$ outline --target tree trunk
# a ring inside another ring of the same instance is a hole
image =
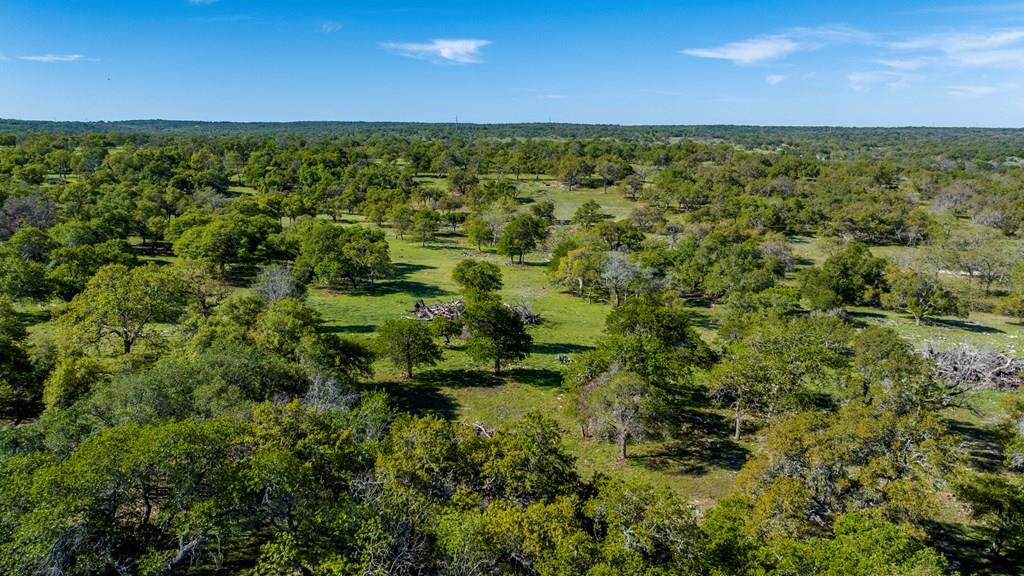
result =
[[[620,459],[624,461],[627,459],[626,438],[626,434],[618,434],[618,446]]]
[[[497,375],[501,374],[500,373],[500,359],[495,359],[494,364],[494,373]]]
[[[413,362],[411,356],[407,356],[406,363],[406,372],[407,378],[411,380],[413,377]]]
[[[740,440],[741,428],[741,416],[742,418],[741,404],[740,400],[737,400],[735,406],[735,433],[734,437],[736,440]]]

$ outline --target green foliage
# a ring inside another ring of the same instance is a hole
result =
[[[147,368],[129,376],[117,377],[108,384],[98,383],[90,400],[93,411],[100,413],[109,424],[149,424],[169,420],[183,420],[191,418],[210,418],[242,412],[252,403],[283,397],[292,397],[305,393],[309,385],[307,377],[298,367],[275,356],[266,354],[248,345],[224,343],[218,343],[202,351],[183,351],[166,356]]]
[[[660,573],[668,574],[695,573],[703,564],[700,552],[700,532],[695,521],[694,514],[688,505],[664,489],[627,481],[601,480],[597,486],[597,495],[585,504],[585,514],[594,524],[595,531],[602,536],[598,553],[598,562],[589,573],[596,575]]]
[[[590,228],[607,217],[606,215],[602,213],[600,204],[593,200],[588,200],[581,205],[575,213],[572,219],[573,224],[586,228]]]
[[[55,408],[68,407],[79,399],[87,396],[96,387],[110,377],[111,371],[110,364],[102,359],[88,356],[69,354],[61,357],[45,381],[42,398],[48,408]]]
[[[495,264],[481,260],[465,259],[458,262],[452,270],[452,280],[464,290],[469,290],[483,292],[497,292],[503,287],[501,269]]]
[[[497,250],[499,254],[507,255],[511,258],[518,256],[519,264],[523,263],[525,254],[535,249],[539,242],[547,236],[548,230],[548,223],[535,215],[521,214],[512,218],[505,226],[500,238],[497,243]]]
[[[581,388],[577,393],[576,410],[586,434],[610,438],[616,442],[620,459],[625,460],[627,456],[627,443],[631,440],[640,440],[659,433],[665,426],[664,418],[667,407],[660,402],[661,394],[636,374],[628,372],[616,372],[606,376],[599,377]]]
[[[931,275],[913,271],[891,270],[888,275],[890,288],[888,292],[882,295],[881,302],[885,308],[904,311],[912,316],[918,324],[925,318],[941,315],[964,317],[967,313],[966,304],[951,291],[943,286],[937,278]]]
[[[502,366],[526,358],[529,354],[533,339],[526,331],[524,324],[517,314],[500,302],[499,298],[486,294],[481,294],[467,302],[463,321],[470,335],[465,346],[470,357],[479,362],[492,362],[495,374],[500,374]]]
[[[846,512],[861,511],[895,522],[919,523],[934,512],[937,504],[935,488],[953,464],[950,439],[940,418],[930,413],[898,414],[884,407],[867,407],[850,404],[840,408],[835,415],[803,413],[785,418],[771,428],[762,451],[744,467],[738,484],[753,503],[750,520],[760,534],[777,534],[795,538],[828,534],[837,518]]]
[[[430,327],[435,337],[444,338],[446,347],[451,343],[451,339],[462,335],[464,327],[464,325],[461,319],[453,319],[442,316],[431,319],[430,323]]]
[[[41,299],[50,293],[50,286],[47,278],[48,270],[45,264],[23,258],[12,251],[0,247],[0,295],[12,298],[30,298]]]
[[[117,342],[120,354],[129,354],[138,343],[158,336],[150,330],[154,323],[174,319],[181,309],[181,287],[175,274],[153,265],[131,268],[116,264],[103,267],[89,281],[84,291],[73,298],[61,312],[58,321],[63,338],[77,347],[93,347],[101,350],[107,341]]]
[[[441,216],[434,210],[419,210],[413,215],[412,227],[415,237],[423,246],[434,240],[441,225]]]
[[[926,546],[918,532],[902,525],[895,524],[861,513],[848,513],[836,519],[833,538],[813,538],[801,541],[788,539],[773,542],[759,553],[766,574],[775,575],[806,574],[819,574],[825,576],[839,576],[853,574],[882,574],[906,576],[938,576],[947,573],[948,563],[938,551]]]
[[[47,275],[47,280],[51,285],[54,293],[65,300],[69,300],[84,289],[89,281],[103,267],[109,265],[134,266],[137,259],[123,240],[109,240],[101,243],[70,246],[63,246],[52,251],[50,269]]]
[[[680,307],[666,305],[656,299],[648,298],[634,298],[612,309],[606,319],[606,333],[613,335],[653,339],[668,348],[677,352],[679,363],[705,367],[709,366],[714,358],[712,352],[693,327],[688,314]]]
[[[441,350],[434,341],[433,334],[429,325],[421,321],[409,319],[400,319],[387,321],[377,329],[376,336],[377,348],[381,356],[387,358],[397,367],[405,370],[406,376],[411,379],[413,375],[413,367],[419,365],[434,365],[443,357]]]
[[[389,248],[382,232],[357,226],[342,227],[323,221],[313,220],[304,225],[295,233],[300,240],[299,254],[295,261],[297,274],[334,287],[347,280],[353,288],[358,287],[360,281],[367,281],[372,288],[378,279],[389,274],[391,265]]]
[[[267,243],[269,236],[280,231],[280,225],[268,216],[262,215],[245,215],[235,213],[217,217],[207,223],[187,229],[180,236],[173,244],[175,253],[185,258],[208,263],[216,266],[223,273],[228,265],[252,264],[266,259],[268,250]]]
[[[315,335],[318,327],[322,320],[317,312],[304,303],[293,298],[283,298],[270,303],[257,317],[248,336],[258,348],[285,358],[297,359],[303,351],[302,344],[304,338]]]
[[[989,294],[970,304],[1017,314],[1021,282],[1007,274],[1024,217],[1018,154],[1022,137],[1012,131],[795,129],[707,127],[345,125],[35,124],[0,121],[12,134],[0,136],[0,291],[16,298],[72,300],[65,313],[36,302],[0,303],[0,420],[0,467],[0,572],[7,574],[434,574],[939,574],[947,567],[928,540],[968,568],[1017,567],[1022,409],[1012,397],[999,427],[1008,473],[953,477],[964,435],[991,421],[1002,391],[978,396],[981,414],[960,410],[963,388],[932,376],[933,364],[863,309],[852,310],[853,324],[804,312],[876,304],[888,285],[876,254],[937,257],[949,293],[972,290],[977,278]],[[338,334],[374,330],[383,344],[404,343],[442,367],[420,383],[372,382],[371,338]],[[534,301],[547,322],[536,329],[537,355],[495,387],[467,386],[466,358],[503,368],[529,354],[532,338],[494,292]],[[458,284],[470,308],[461,320],[438,319],[386,338],[411,298],[441,297]],[[527,251],[550,251],[549,279],[594,306],[544,286],[539,267],[519,267],[504,276],[488,262],[455,263],[472,244],[524,261]],[[956,332],[953,325],[896,328],[920,337],[1013,343],[1015,324],[974,316],[1002,334]],[[915,284],[895,271],[886,304],[927,317],[952,308],[938,289],[914,311]],[[711,399],[734,405],[736,419],[767,424],[760,433],[730,443]],[[585,437],[562,445],[574,415],[592,437],[612,439],[646,457],[616,462],[613,449]],[[370,287],[389,274],[392,252],[404,277],[383,289],[342,295],[304,285]],[[386,384],[403,412],[434,411],[445,419],[395,414],[377,384]],[[1000,549],[988,565],[966,556],[981,540]],[[849,242],[826,260],[817,251],[830,233]],[[462,336],[443,362],[432,338]],[[747,452],[735,498],[722,499]],[[924,202],[957,218],[929,217]],[[122,334],[141,332],[128,355]],[[443,224],[445,250],[429,247]],[[138,257],[168,266],[134,269]],[[960,478],[956,502],[946,496],[952,479]],[[392,224],[391,233],[350,223]],[[718,326],[714,350],[701,339]],[[554,387],[562,362],[567,388]],[[542,406],[557,422],[528,412]],[[173,303],[145,300],[174,293]]]
[[[14,309],[10,302],[0,296],[0,420],[11,421],[16,424],[39,413],[42,407],[42,389],[36,371],[22,342],[26,335],[24,327],[15,315]]]
[[[957,496],[970,506],[972,516],[981,523],[991,553],[997,556],[1004,555],[1019,559],[1024,552],[1024,485],[1019,477],[1008,478],[993,474],[977,474],[968,477],[957,485]]]
[[[887,264],[884,259],[873,257],[865,244],[851,243],[825,261],[820,268],[808,268],[800,273],[801,293],[813,310],[829,310],[847,305],[861,305],[877,303],[880,295],[886,289],[885,272]]]
[[[749,327],[746,333],[729,348],[723,361],[711,370],[708,377],[709,393],[720,402],[730,403],[734,410],[735,437],[739,439],[744,415],[750,413],[757,414],[769,419],[780,413],[809,406],[811,392],[831,384],[835,376],[833,371],[846,365],[848,350],[849,329],[839,320],[822,316],[784,320],[772,319]]]
[[[7,245],[11,248],[23,259],[44,264],[49,263],[51,251],[57,247],[55,243],[44,231],[31,226],[26,226],[19,229],[7,240]]]

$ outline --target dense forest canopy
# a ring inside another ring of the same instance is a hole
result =
[[[996,161],[1024,158],[1024,129],[1000,128],[954,128],[932,127],[864,128],[833,126],[809,127],[794,126],[684,125],[633,125],[542,123],[501,124],[451,123],[306,121],[300,122],[230,122],[151,120],[81,122],[33,121],[0,118],[0,140],[15,138],[19,135],[36,132],[72,134],[95,133],[128,133],[140,138],[159,135],[190,136],[298,136],[310,138],[353,137],[399,137],[435,140],[494,139],[535,139],[584,140],[605,138],[632,142],[653,143],[684,139],[725,142],[750,148],[793,148],[814,154],[839,154],[843,156],[870,156],[945,157]]]
[[[982,129],[355,123],[37,122],[0,120],[0,478],[0,571],[6,574],[593,574],[1013,574],[1024,561],[1024,363],[1019,346],[1024,332],[1024,131]]]

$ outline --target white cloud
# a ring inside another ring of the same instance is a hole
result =
[[[728,60],[738,65],[747,65],[760,63],[784,57],[798,51],[819,49],[825,45],[869,40],[873,36],[855,29],[843,26],[827,26],[815,28],[793,28],[778,34],[758,36],[739,41],[727,43],[716,47],[684,49],[681,53],[696,57]]]
[[[950,33],[927,35],[892,43],[891,48],[898,50],[909,50],[936,49],[944,52],[951,53],[999,48],[1014,44],[1024,39],[1024,30],[1004,30],[983,34]]]
[[[39,55],[19,56],[18,58],[22,60],[37,62],[45,62],[49,63],[56,62],[73,62],[85,60],[85,56],[78,54],[47,54],[45,55]]]
[[[216,3],[219,0],[188,0],[188,3],[192,5],[208,5]]]
[[[883,59],[875,60],[875,63],[897,70],[916,70],[922,68],[931,60],[927,58],[917,58],[915,59]]]
[[[779,58],[800,50],[800,45],[794,40],[781,36],[771,36],[750,39],[726,44],[717,47],[686,49],[681,52],[687,55],[703,58],[729,60],[738,65],[745,65],[754,64]]]
[[[887,46],[893,51],[901,53],[919,53],[923,55],[914,59],[897,61],[918,62],[922,66],[930,64],[958,68],[1024,68],[1024,29],[1005,29],[981,33],[945,33],[920,36],[901,41],[891,43]]]
[[[947,92],[950,96],[972,98],[989,95],[999,91],[999,87],[988,85],[957,85],[947,87]]]
[[[866,71],[854,72],[847,75],[847,79],[850,85],[854,90],[861,91],[867,91],[876,86],[880,85],[892,88],[900,88],[905,86],[914,81],[922,79],[921,75],[910,74],[902,72],[883,70],[877,70],[873,71]]]
[[[326,21],[322,23],[321,28],[322,32],[327,33],[331,33],[336,32],[344,28],[344,24],[340,22],[330,21]]]
[[[472,39],[435,39],[428,43],[383,43],[382,46],[401,55],[413,58],[428,58],[433,60],[464,64],[480,62],[480,49],[492,43],[488,40]]]
[[[765,80],[768,84],[773,85],[777,85],[783,82],[787,77],[783,75],[774,74],[766,76]]]

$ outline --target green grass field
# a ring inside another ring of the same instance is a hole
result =
[[[725,435],[701,435],[691,440],[642,443],[632,447],[629,461],[620,462],[612,444],[581,438],[561,384],[560,355],[572,355],[590,347],[600,335],[610,306],[578,299],[550,284],[545,273],[546,254],[530,254],[525,265],[514,265],[491,251],[479,252],[458,235],[444,235],[428,245],[397,238],[386,227],[396,274],[373,291],[353,294],[314,289],[308,300],[323,314],[327,329],[369,341],[379,323],[409,314],[416,300],[435,302],[457,298],[457,288],[449,276],[457,261],[470,257],[491,260],[503,268],[505,285],[500,294],[506,302],[525,302],[544,317],[544,324],[530,329],[535,341],[531,356],[498,379],[483,366],[475,365],[457,344],[445,350],[445,359],[433,368],[419,370],[411,382],[405,379],[401,371],[382,361],[377,364],[374,384],[388,391],[400,408],[494,427],[532,411],[539,411],[556,419],[563,429],[565,441],[585,475],[596,473],[643,478],[675,488],[702,507],[731,492],[735,474],[755,444],[737,444],[721,440]],[[890,325],[919,346],[927,342],[939,347],[959,342],[1016,353],[1024,328],[994,314],[975,313],[966,319],[943,319],[919,326],[903,314],[866,308],[850,310],[857,323]],[[520,183],[523,203],[550,200],[556,203],[556,217],[567,221],[583,201],[596,200],[611,217],[624,218],[635,205],[617,193],[593,189],[567,191],[552,180],[526,178]],[[1002,394],[985,393],[972,400],[973,407],[955,417],[982,427],[999,419]],[[814,238],[796,238],[791,246],[803,265],[812,265],[828,256],[828,242]],[[693,309],[703,336],[713,341],[717,308]],[[909,249],[882,247],[879,253],[907,255]],[[345,222],[360,223],[360,217],[348,217]],[[426,185],[441,186],[442,181],[429,181]]]
[[[565,434],[566,444],[577,457],[583,474],[600,473],[641,477],[675,487],[705,506],[729,491],[739,460],[723,461],[721,466],[707,465],[700,456],[709,447],[669,445],[653,442],[632,447],[633,458],[624,464],[618,460],[613,444],[581,439],[561,387],[560,355],[570,355],[588,349],[600,335],[610,306],[578,299],[550,284],[545,276],[544,254],[530,254],[526,265],[512,265],[503,257],[466,246],[459,237],[443,237],[427,246],[397,238],[387,230],[396,275],[371,292],[352,294],[313,289],[308,300],[324,317],[327,329],[358,338],[370,339],[376,327],[386,320],[409,314],[417,298],[433,303],[458,297],[456,285],[450,280],[451,270],[459,260],[470,257],[491,260],[503,268],[505,285],[500,295],[507,302],[526,302],[544,318],[543,324],[529,329],[535,341],[531,356],[498,379],[483,366],[474,364],[457,345],[445,350],[445,359],[436,367],[419,370],[412,381],[405,380],[400,370],[383,361],[376,364],[375,384],[388,391],[401,408],[494,427],[515,419],[529,411],[539,411],[558,420]],[[577,203],[604,193],[587,191]],[[551,192],[560,206],[567,193]],[[619,198],[617,211],[624,214],[629,208]]]
[[[437,302],[459,297],[450,272],[464,258],[487,259],[499,265],[504,273],[503,300],[510,303],[526,302],[543,317],[543,323],[530,329],[535,342],[529,358],[496,378],[487,367],[473,363],[455,340],[438,366],[419,369],[412,381],[385,361],[377,362],[372,386],[386,390],[400,409],[495,427],[536,410],[559,421],[567,448],[576,456],[579,469],[586,477],[597,473],[643,479],[674,488],[702,508],[732,491],[735,475],[757,443],[756,437],[734,444],[720,426],[726,416],[711,408],[704,410],[709,429],[669,442],[646,442],[630,446],[630,458],[623,463],[611,443],[582,438],[561,384],[563,367],[558,357],[586,351],[600,337],[610,306],[574,297],[548,282],[545,253],[529,254],[524,265],[513,264],[491,251],[479,252],[460,235],[444,233],[426,246],[407,238],[399,239],[385,226],[395,273],[372,290],[354,292],[311,289],[308,302],[323,315],[326,330],[370,342],[377,326],[387,320],[409,315],[416,301]],[[947,346],[959,342],[1018,354],[1024,342],[1024,327],[996,314],[974,313],[967,319],[944,319],[919,325],[900,313],[856,307],[850,311],[856,323],[890,325],[917,345]],[[612,218],[624,218],[636,205],[617,192],[598,189],[566,190],[550,178],[524,177],[520,184],[524,204],[550,199],[556,206],[556,217],[567,221],[584,201],[595,200]],[[1002,393],[984,393],[972,398],[970,406],[951,415],[954,420],[981,429],[999,420],[1002,414]],[[816,238],[794,238],[790,244],[802,267],[819,263],[828,255],[829,241]],[[709,341],[714,342],[719,308],[691,308],[697,329]],[[49,305],[32,305],[21,310],[34,333],[51,331]],[[915,248],[880,247],[878,254],[911,256]],[[344,224],[367,224],[362,217],[348,215],[340,221]],[[427,178],[425,186],[444,186],[444,181]]]

